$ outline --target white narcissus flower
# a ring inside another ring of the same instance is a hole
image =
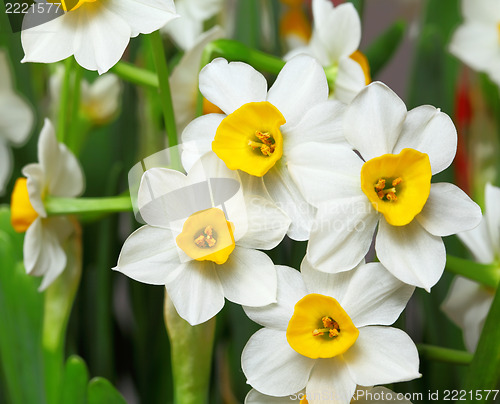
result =
[[[75,197],[84,192],[84,175],[77,159],[64,145],[57,142],[53,126],[47,118],[38,139],[38,163],[29,164],[23,168],[22,172],[27,178],[21,178],[17,180],[12,196],[11,209],[11,218],[14,229],[19,232],[26,232],[23,251],[25,269],[28,274],[35,276],[44,276],[39,290],[44,290],[62,273],[66,266],[67,258],[62,245],[75,231],[75,226],[67,216],[54,216],[48,217],[44,205],[44,200],[47,196],[64,197]]]
[[[6,184],[9,179],[12,172],[12,156],[9,145],[20,146],[27,140],[33,126],[34,120],[34,115],[32,110],[28,103],[14,91],[11,73],[6,52],[0,48],[0,196],[4,193]]]
[[[457,277],[453,282],[447,297],[443,303],[442,309],[450,318],[456,324],[462,329],[466,346],[469,351],[474,352],[478,342],[488,313],[494,297],[494,291],[482,285],[462,277]],[[500,188],[487,184],[485,190],[486,211],[479,226],[472,230],[456,234],[467,247],[478,262],[485,264],[497,264],[500,273]]]
[[[40,25],[40,14],[34,11],[25,15],[21,36],[22,44],[25,54],[22,62],[30,62],[53,63],[74,56],[78,64],[89,70],[96,70],[101,74],[106,72],[120,60],[131,38],[143,34],[151,33],[159,29],[177,16],[173,0],[68,0],[62,3],[64,14]],[[51,0],[50,3],[60,3],[59,1]]]
[[[465,21],[457,29],[454,33],[449,48],[450,52],[473,69],[478,71],[487,73],[494,82],[500,86],[500,5],[498,0],[462,0],[462,13]]]
[[[155,168],[146,171],[142,179],[138,194],[139,213],[147,224],[136,231],[125,241],[115,269],[136,280],[149,284],[164,285],[179,315],[192,325],[203,323],[217,314],[223,307],[225,298],[235,303],[253,306],[263,306],[276,301],[276,273],[272,260],[264,253],[255,249],[273,249],[283,238],[289,225],[289,219],[270,199],[262,186],[257,183],[244,188],[252,192],[242,191],[239,174],[225,168],[223,162],[212,153],[208,153],[193,166],[187,176],[175,170]],[[252,181],[251,177],[240,177],[247,182]]]
[[[296,240],[307,240],[316,210],[305,200],[288,172],[289,152],[293,147],[311,141],[346,144],[341,132],[341,121],[344,105],[340,102],[328,99],[328,87],[324,71],[316,60],[306,55],[300,55],[287,62],[268,92],[266,78],[249,65],[239,62],[228,63],[225,59],[216,59],[201,70],[200,77],[200,90],[204,97],[222,110],[225,114],[209,114],[196,119],[186,127],[182,137],[184,143],[191,142],[197,146],[194,150],[185,146],[182,158],[185,167],[190,167],[199,156],[199,150],[206,151],[213,150],[232,171],[238,169],[253,176],[262,177],[265,185],[272,198],[288,215],[293,221],[287,235]]]
[[[196,111],[198,95],[198,78],[202,55],[205,46],[212,41],[223,37],[225,32],[219,27],[215,27],[200,36],[194,46],[185,52],[178,65],[175,66],[169,79],[173,101],[173,105],[177,128],[177,133],[182,133],[188,123],[192,121],[196,116]],[[204,103],[203,114],[222,111],[213,111],[210,104],[204,98]]]
[[[330,0],[313,0],[312,4],[314,25],[312,36],[308,45],[291,51],[284,58],[288,59],[300,53],[308,54],[316,58],[326,69],[336,73],[333,85],[333,97],[345,103],[349,103],[361,89],[371,81],[368,63],[365,56],[358,50],[361,39],[361,23],[358,13],[352,4],[348,3],[335,7]]]
[[[350,149],[334,145],[321,145],[313,143],[292,150],[289,168],[309,202],[318,207],[318,213],[308,246],[307,255],[312,264],[324,272],[345,271],[357,265],[369,250],[377,226],[375,249],[380,262],[395,276],[404,282],[429,290],[440,278],[445,267],[446,255],[442,237],[474,228],[481,221],[481,210],[461,189],[449,183],[431,183],[431,177],[449,167],[455,155],[457,142],[456,130],[450,118],[438,109],[427,105],[408,111],[402,100],[384,84],[376,82],[363,89],[346,109],[343,125],[344,135],[358,154]]]
[[[411,401],[404,399],[404,395],[400,393],[396,393],[384,387],[357,387],[350,404],[369,404],[382,403],[405,404],[412,404]],[[298,402],[298,404],[309,404],[304,391],[284,397],[274,397],[262,394],[253,388],[246,396],[244,404],[289,404],[294,402]],[[327,393],[327,400],[328,398],[328,391]],[[326,401],[320,401],[323,403]]]
[[[249,384],[260,393],[276,397],[288,396],[304,389],[309,403],[349,404],[358,386],[370,386],[410,380],[421,376],[418,371],[419,361],[416,346],[407,334],[398,329],[386,326],[396,321],[413,292],[414,288],[399,281],[386,271],[380,263],[363,264],[351,271],[337,274],[327,274],[313,269],[305,259],[301,267],[302,274],[289,267],[277,266],[278,280],[277,303],[261,308],[244,307],[246,314],[254,321],[265,326],[251,337],[242,352],[242,368]]]
[[[178,0],[175,2],[177,14],[181,17],[162,27],[162,32],[170,35],[176,44],[185,51],[192,49],[199,41],[200,36],[203,34],[203,26],[205,21],[211,18],[220,12],[222,8],[224,0]]]

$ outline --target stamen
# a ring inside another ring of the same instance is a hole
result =
[[[375,186],[376,192],[381,191],[385,188],[386,182],[386,180],[384,179],[379,179],[376,185]]]
[[[194,242],[198,247],[203,248],[212,248],[217,242],[216,238],[214,236],[214,232],[212,226],[208,225],[210,226],[206,226],[204,230],[195,238]]]
[[[392,181],[392,186],[394,187],[398,185],[402,182],[402,178],[400,177],[397,178]]]
[[[388,201],[393,201],[397,200],[397,197],[395,193],[391,191],[386,194],[386,197]]]
[[[324,316],[321,320],[323,324],[324,328],[317,329],[313,330],[312,335],[315,336],[323,336],[326,332],[330,336],[328,337],[333,338],[338,336],[340,332],[340,327],[338,323],[332,318],[328,316]]]
[[[266,156],[270,156],[274,153],[276,146],[273,142],[273,138],[271,134],[267,132],[256,131],[255,134],[256,138],[260,140],[262,143],[250,140],[249,139],[247,144],[254,150],[257,148],[260,148],[261,153]]]
[[[389,183],[393,186],[386,189],[387,183],[387,179],[383,178],[378,179],[377,183],[374,185],[374,189],[379,199],[384,199],[390,202],[398,200],[397,195],[397,186],[401,184],[403,180],[401,177],[397,177]]]

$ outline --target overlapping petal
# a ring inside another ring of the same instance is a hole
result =
[[[340,404],[350,402],[351,399],[356,389],[356,384],[351,377],[346,363],[342,359],[336,358],[331,358],[327,359],[318,359],[311,373],[310,379],[306,388],[306,395],[308,403],[313,404]]]

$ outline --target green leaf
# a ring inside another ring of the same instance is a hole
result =
[[[87,393],[88,400],[87,403],[90,404],[127,404],[123,397],[109,381],[103,378],[98,377],[91,380],[88,386]]]
[[[500,281],[500,269],[497,264],[483,264],[465,259],[449,255],[447,255],[446,270],[448,271],[467,278],[480,283],[484,285],[495,289],[498,285]]]
[[[60,403],[63,404],[69,403],[76,404],[86,404],[87,402],[86,397],[89,378],[87,367],[84,361],[79,356],[72,356],[67,360],[64,373]]]
[[[10,210],[6,207],[0,207],[0,342],[0,364],[2,368],[9,397],[12,404],[45,404],[45,396],[43,370],[43,356],[41,347],[43,312],[43,295],[39,294],[37,290],[40,281],[27,275],[22,264],[22,253],[23,235],[15,233],[10,224]]]
[[[370,69],[370,73],[372,77],[376,76],[380,71],[390,60],[398,48],[404,36],[406,29],[406,22],[402,20],[397,21],[369,45],[365,51],[365,55],[369,61]]]

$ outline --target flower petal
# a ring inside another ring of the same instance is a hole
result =
[[[483,219],[477,227],[468,231],[457,233],[458,238],[462,241],[477,261],[484,264],[488,264],[493,262],[495,258],[495,253],[487,223],[487,219],[483,215]]]
[[[291,176],[306,199],[315,207],[330,202],[364,195],[361,189],[360,173],[363,162],[351,148],[333,144],[317,143],[310,142],[296,147],[289,152],[287,165]]]
[[[394,155],[398,153],[405,148],[411,148],[427,154],[431,164],[432,173],[435,174],[441,172],[449,166],[455,157],[457,145],[457,135],[455,127],[450,117],[434,107],[429,105],[423,105],[409,111],[405,120],[401,134],[393,150]]]
[[[301,120],[295,125],[286,125],[286,132],[284,132],[284,154],[288,159],[288,154],[294,147],[302,145],[309,142],[326,143],[331,143],[349,146],[343,134],[342,121],[345,106],[341,103],[334,100],[330,100],[323,103],[318,104],[309,109],[303,116]]]
[[[469,230],[477,226],[480,222],[482,217],[480,207],[468,197],[468,195],[455,185],[447,183],[435,183],[431,185],[430,194],[423,209],[416,217],[419,223],[430,233],[436,236],[448,236],[463,231]]]
[[[485,192],[486,212],[485,214],[491,239],[491,244],[497,247],[496,250],[497,257],[500,257],[500,188],[487,184],[485,188]]]
[[[415,345],[409,336],[404,332],[398,329],[390,327],[369,326],[360,328],[358,338],[353,346],[343,356],[352,378],[358,385],[367,386],[392,383],[411,380],[421,376],[418,371],[419,361],[418,353]]]
[[[287,235],[294,240],[303,241],[308,239],[310,230],[314,220],[315,208],[307,202],[292,178],[287,168],[282,164],[278,163],[265,174],[264,179],[264,184],[271,197],[278,207],[282,209],[288,216],[292,220]]]
[[[440,278],[444,270],[446,258],[446,253],[443,241],[438,237],[430,234],[415,220],[405,226],[390,226],[385,219],[381,218],[375,246],[377,255],[381,263],[395,276],[402,281],[411,285],[424,288],[428,291]]]
[[[32,110],[28,103],[22,98],[16,94],[11,92],[0,94],[0,138],[4,138],[10,143],[16,146],[20,146],[25,143],[33,127],[34,121],[34,115]]]
[[[365,161],[392,152],[400,134],[404,123],[407,112],[405,104],[391,89],[381,82],[374,82],[367,86],[358,94],[347,108],[345,113],[344,122],[344,133],[347,140],[352,144],[354,148],[360,152]]]
[[[201,70],[199,77],[199,87],[201,92],[205,98],[217,106],[227,114],[231,113],[246,103],[253,102],[265,101],[267,93],[267,83],[263,75],[258,72],[251,66],[240,62],[234,62],[228,63],[224,58],[217,58]]]
[[[290,404],[290,401],[295,395],[286,396],[282,397],[274,397],[267,395],[261,393],[252,388],[245,398],[244,404]]]
[[[334,358],[317,360],[312,372],[306,388],[306,395],[308,403],[313,404],[341,404],[350,402],[356,389],[356,383],[354,382],[344,361],[336,357]]]
[[[298,55],[285,64],[268,93],[267,97],[267,101],[271,102],[283,115],[286,120],[286,125],[294,125],[298,124],[304,115],[309,109],[318,104],[327,101],[328,97],[328,86],[325,73],[320,64],[312,57],[305,55]]]
[[[170,278],[176,275],[176,270],[181,264],[181,259],[172,234],[170,230],[148,226],[143,226],[134,232],[128,237],[123,246],[119,256],[117,265],[114,269],[137,281],[149,284],[158,285],[165,285]]]
[[[221,310],[224,305],[224,293],[213,262],[207,261],[192,261],[183,265],[180,271],[177,271],[178,275],[168,281],[166,285],[167,292],[180,316],[192,325],[197,325],[207,321],[213,317]]]
[[[247,306],[258,307],[264,306],[276,302],[277,284],[277,277],[275,268],[271,259],[263,252],[240,247],[236,247],[225,264],[217,266],[217,273],[224,291],[224,296],[229,300],[235,303]]]
[[[259,324],[272,329],[286,331],[289,321],[293,314],[295,304],[308,293],[303,280],[299,272],[292,268],[284,266],[276,266],[277,280],[277,302],[264,307],[243,307],[244,311],[251,320]]]
[[[29,164],[22,169],[22,174],[27,177],[27,186],[29,197],[30,203],[33,207],[36,212],[42,217],[47,217],[47,215],[44,204],[42,198],[42,194],[44,191],[46,181],[42,166],[37,163]]]
[[[359,404],[376,404],[381,403],[404,404],[412,404],[409,400],[403,399],[398,399],[398,397],[402,397],[400,393],[396,393],[387,388],[379,386],[375,387],[366,387],[358,386],[356,391],[354,394],[355,402]]]
[[[352,269],[363,259],[370,247],[378,220],[380,215],[375,212],[366,197],[362,196],[333,202],[319,209],[307,248],[307,258],[314,267],[324,272],[335,273]]]
[[[335,81],[334,98],[348,105],[365,86],[366,84],[365,72],[364,74],[362,67],[354,60],[348,57],[342,57],[339,62],[337,75]]]
[[[0,140],[0,195],[3,195],[5,188],[12,173],[13,166],[12,155],[10,150],[7,146],[4,141]]]
[[[303,389],[308,381],[310,373],[316,361],[303,356],[294,351],[288,344],[285,331],[281,331],[264,328],[253,334],[247,343],[242,353],[242,369],[247,379],[247,383],[259,391],[264,394],[275,396],[283,396],[293,394]]]

